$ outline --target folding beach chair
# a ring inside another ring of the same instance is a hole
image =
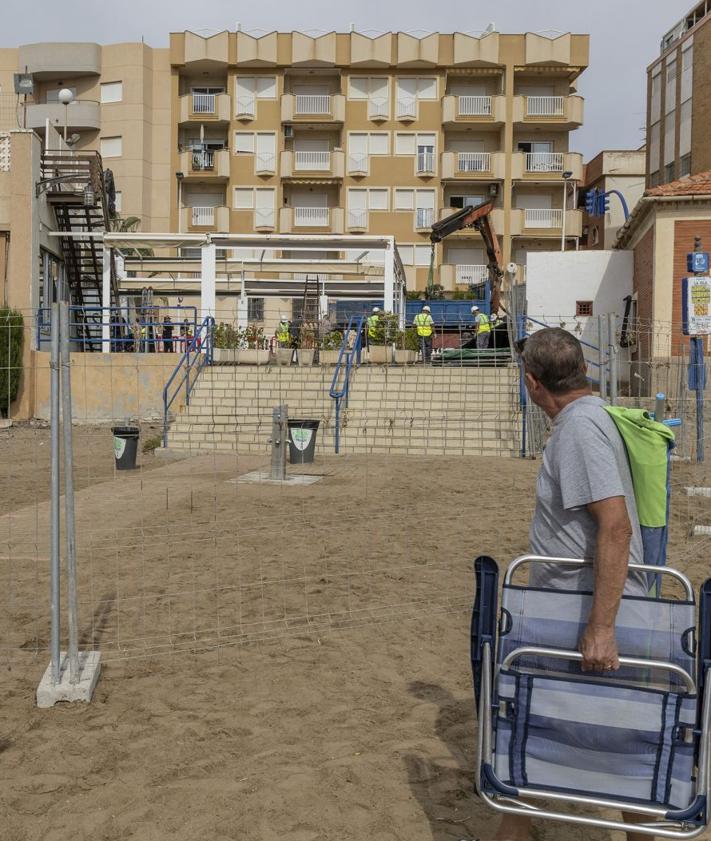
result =
[[[671,568],[630,565],[635,574],[653,572],[677,583],[684,592],[682,599],[623,596],[616,628],[621,670],[602,674],[582,673],[577,645],[589,613],[592,593],[532,588],[514,583],[515,572],[533,564],[592,565],[583,561],[525,556],[511,562],[504,579],[500,612],[497,607],[499,569],[491,557],[478,558],[475,564],[477,589],[471,628],[471,654],[479,723],[476,775],[477,792],[488,805],[500,812],[668,838],[694,839],[707,825],[709,789],[709,721],[711,714],[711,578],[701,589],[698,626],[693,588],[685,576]],[[627,824],[606,814],[611,809],[638,814],[638,823]],[[575,805],[569,813],[563,805]]]

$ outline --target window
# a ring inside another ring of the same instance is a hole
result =
[[[656,122],[660,119],[661,113],[661,65],[657,65],[652,72],[650,96],[651,104],[651,122]]]
[[[265,299],[260,297],[248,297],[248,321],[263,321],[264,317]]]
[[[115,207],[116,213],[120,214],[122,211],[122,192],[117,190],[115,193]]]
[[[658,186],[661,182],[661,175],[659,170],[657,169],[650,174],[649,179],[649,186],[654,187]]]
[[[691,151],[691,136],[692,114],[692,100],[688,100],[680,106],[680,124],[679,147],[679,156],[683,157]]]
[[[450,197],[446,205],[451,208],[463,208],[469,206],[475,207],[482,203],[486,200],[483,195],[455,195]]]
[[[388,77],[379,77],[359,76],[351,75],[349,79],[348,95],[350,99],[359,100],[369,99],[375,96],[383,96],[387,97],[388,81]]]
[[[237,76],[236,81],[236,96],[239,98],[244,96],[259,99],[276,99],[276,76]]]
[[[46,91],[46,104],[55,104],[59,102],[58,96],[60,91],[64,88],[59,88]],[[75,100],[77,96],[77,89],[73,87],[68,88],[72,93]]]
[[[122,98],[123,86],[121,81],[115,82],[102,83],[100,86],[100,100],[102,104],[121,102]]]
[[[691,174],[691,154],[686,154],[681,157],[680,162],[680,177],[681,177]]]
[[[425,266],[430,266],[431,246],[418,244],[414,245],[402,245],[398,246],[398,250],[401,260],[404,265]]]
[[[102,158],[107,158],[120,157],[122,154],[122,136],[116,136],[114,137],[102,137],[100,140],[100,153]]]
[[[665,165],[672,163],[675,158],[675,114],[667,114],[665,119],[664,136],[664,142],[663,161]]]
[[[379,211],[385,211],[389,210],[389,192],[388,188],[350,188],[348,191],[348,200],[349,208],[356,209]]]
[[[254,188],[234,187],[234,194],[233,209],[253,209],[254,205]]]
[[[255,150],[255,135],[251,132],[235,132],[234,153],[237,154],[252,154]]]
[[[677,70],[677,63],[675,58],[668,61],[666,69],[666,86],[665,109],[665,113],[668,114],[676,108],[676,92]]]
[[[403,189],[395,188],[394,206],[394,210],[399,211],[403,211],[414,210],[415,193],[414,189]]]
[[[437,77],[402,77],[397,79],[398,96],[408,97],[412,97],[418,100],[433,100],[437,99]]]
[[[396,133],[395,138],[395,155],[414,155],[416,151],[416,135],[412,133]]]
[[[650,171],[655,171],[659,168],[660,148],[660,123],[658,122],[650,127],[649,144],[649,161]]]
[[[576,316],[581,317],[593,316],[593,301],[576,301]]]
[[[368,136],[368,150],[370,155],[389,155],[389,132],[379,132],[377,133],[370,133]]]
[[[690,43],[682,52],[681,96],[680,97],[682,103],[692,97],[693,73],[693,44]]]
[[[674,162],[670,162],[665,168],[665,182],[668,183],[673,181],[675,177],[675,166]]]

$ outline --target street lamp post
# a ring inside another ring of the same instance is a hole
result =
[[[58,97],[58,101],[65,106],[64,111],[64,133],[63,137],[65,145],[67,147],[68,125],[68,107],[74,100],[74,94],[69,88],[64,88],[59,91]]]
[[[565,171],[562,173],[563,183],[563,196],[562,219],[561,244],[561,251],[566,251],[566,210],[567,208],[568,182],[572,177],[572,171]]]

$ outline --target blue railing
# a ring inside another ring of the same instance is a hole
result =
[[[193,306],[149,306],[140,308],[140,317],[130,322],[127,309],[123,307],[109,307],[72,305],[69,309],[69,321],[70,337],[73,343],[78,343],[88,350],[101,350],[104,342],[102,335],[104,313],[108,313],[108,322],[110,335],[109,344],[111,352],[180,352],[185,350],[189,341],[195,334],[197,326],[197,309]],[[49,345],[51,307],[42,307],[36,311],[36,326],[37,348],[41,350],[43,345]],[[87,327],[95,329],[96,335],[83,335]],[[169,329],[170,335],[165,331],[166,325],[164,318],[170,316]],[[153,320],[149,316],[150,312],[154,314]]]
[[[173,373],[167,382],[163,390],[163,446],[167,448],[169,419],[169,409],[185,386],[185,405],[189,405],[191,392],[203,367],[212,364],[213,359],[215,320],[211,317],[206,317],[196,330]]]
[[[354,315],[349,318],[341,346],[329,393],[331,398],[335,399],[335,453],[339,454],[340,440],[340,410],[342,401],[348,406],[350,375],[354,362],[359,365],[361,356],[363,329],[365,319],[365,315]],[[352,344],[349,348],[349,338],[355,330],[355,338]],[[342,381],[339,388],[339,382],[342,374]]]

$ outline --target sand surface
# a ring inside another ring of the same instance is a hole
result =
[[[93,703],[42,710],[34,708],[33,693],[48,660],[48,429],[15,428],[0,434],[0,831],[2,841],[136,840],[145,841],[446,841],[491,837],[497,819],[471,793],[475,731],[468,654],[469,611],[473,595],[472,559],[485,552],[504,562],[525,550],[538,463],[503,459],[332,457],[319,460],[310,471],[324,476],[315,485],[285,488],[239,484],[231,479],[265,464],[259,457],[203,456],[168,462],[145,454],[140,471],[115,473],[108,429],[78,429],[75,437],[81,640],[102,649],[105,666]],[[706,469],[677,464],[670,561],[698,583],[709,573],[709,539],[689,540],[690,524],[711,521],[711,499],[689,500],[678,491],[687,484],[711,484]],[[610,840],[608,833],[539,824],[537,841]]]

